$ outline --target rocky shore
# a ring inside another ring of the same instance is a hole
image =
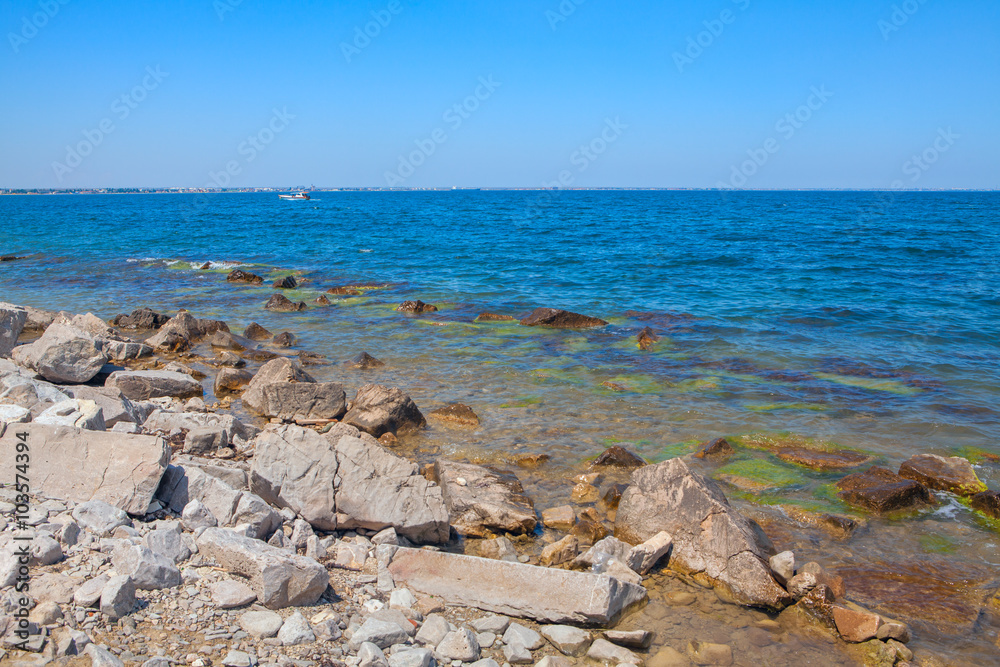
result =
[[[0,302],[0,462],[6,482],[25,464],[24,489],[8,482],[0,490],[0,663],[32,665],[252,665],[397,667],[602,664],[658,666],[760,664],[764,646],[780,636],[818,637],[847,662],[872,665],[945,664],[926,651],[911,652],[908,625],[857,604],[841,577],[775,546],[758,523],[731,506],[721,487],[697,467],[727,462],[733,448],[724,440],[705,442],[694,454],[651,465],[626,448],[612,447],[579,476],[564,504],[538,511],[513,471],[441,458],[423,467],[399,454],[399,444],[431,422],[460,430],[480,421],[470,406],[455,404],[424,414],[402,387],[318,382],[306,368],[314,356],[295,348],[294,332],[273,334],[255,323],[236,335],[225,322],[140,309],[105,322],[92,314],[54,313]],[[842,500],[874,513],[905,511],[935,503],[935,492],[962,498],[988,516],[998,517],[998,493],[988,490],[965,459],[917,454],[895,472],[875,465],[856,451],[820,451],[785,446],[774,450],[778,457],[823,470],[844,470],[835,487]],[[689,582],[719,598],[733,614],[756,610],[729,642],[693,636],[683,645],[666,646],[634,619],[662,577]],[[599,327],[605,320],[541,307],[519,323],[524,326]],[[266,308],[283,313],[306,309],[277,293]],[[849,518],[823,514],[818,520],[848,534],[855,528]],[[403,313],[433,312],[427,303],[407,300],[398,309]],[[643,329],[636,343],[642,350],[656,344],[657,333]],[[363,352],[352,364],[363,369],[381,363]],[[257,284],[260,277],[239,271],[229,281]],[[275,288],[294,288],[291,276]]]

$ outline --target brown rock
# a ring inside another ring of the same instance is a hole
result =
[[[251,361],[264,362],[279,358],[281,356],[274,352],[266,350],[249,349],[239,353],[243,358]]]
[[[363,351],[353,359],[345,364],[347,366],[362,370],[369,370],[385,366],[385,363]]]
[[[247,345],[245,345],[235,336],[231,333],[226,331],[217,331],[208,337],[208,343],[213,347],[231,350],[239,351],[246,349]]]
[[[905,479],[882,467],[875,466],[866,471],[852,474],[839,480],[836,485],[841,490],[837,496],[847,502],[878,513],[917,507],[934,502],[926,487],[918,482]]]
[[[551,456],[547,454],[539,454],[523,454],[515,455],[514,462],[518,467],[529,469],[534,469],[538,467],[543,463],[551,459]]]
[[[694,454],[695,458],[711,460],[712,461],[722,461],[727,459],[733,455],[734,450],[730,443],[724,438],[718,438],[701,444],[698,449]]]
[[[650,327],[646,327],[641,330],[637,336],[637,345],[640,350],[648,350],[652,349],[654,344],[660,340],[660,339]]]
[[[591,468],[603,466],[627,469],[638,468],[647,465],[647,462],[637,455],[621,446],[614,445],[601,454],[591,463]]]
[[[571,493],[571,498],[575,503],[582,504],[595,502],[599,497],[599,492],[598,488],[592,485],[581,482],[574,486]]]
[[[123,329],[140,329],[144,330],[157,329],[164,325],[170,318],[166,315],[158,313],[148,308],[140,308],[135,310],[129,315],[120,314],[115,316],[111,322],[112,325]]]
[[[898,472],[901,477],[916,481],[931,489],[945,491],[964,496],[969,496],[986,491],[987,487],[978,477],[970,464],[966,459],[958,457],[947,458],[931,454],[916,454],[902,464]]]
[[[272,344],[278,347],[290,347],[295,344],[296,338],[291,332],[283,332],[273,337]]]
[[[877,637],[878,630],[882,622],[878,614],[839,607],[834,607],[833,614],[838,632],[845,641],[856,643],[864,642]]]
[[[537,522],[532,500],[524,494],[520,481],[512,474],[493,470],[478,465],[439,460],[435,464],[435,474],[451,519],[452,526],[460,535],[484,537],[495,531],[504,531],[517,534],[533,532]]]
[[[607,322],[600,319],[563,310],[547,308],[537,308],[531,314],[520,321],[521,326],[543,326],[559,328],[585,328],[607,326]]]
[[[263,283],[263,279],[262,277],[240,269],[235,269],[228,274],[226,280],[229,282],[254,284],[259,285]]]
[[[474,411],[469,406],[459,403],[455,403],[435,410],[429,413],[428,417],[446,425],[475,428],[480,424],[480,420]]]
[[[314,303],[323,306],[330,305],[330,301],[325,295],[321,295],[312,301]]]
[[[326,293],[328,294],[344,296],[359,296],[364,295],[362,291],[356,288],[347,286],[339,286],[328,289]]]
[[[577,537],[573,535],[567,535],[558,541],[548,545],[542,550],[539,561],[541,565],[548,566],[559,565],[573,560],[579,554],[579,541]]]
[[[246,328],[243,334],[245,338],[256,341],[266,340],[272,338],[273,334],[265,328],[255,322],[251,322]]]
[[[580,538],[583,543],[588,544],[592,544],[608,536],[610,532],[606,527],[599,523],[590,519],[581,517],[573,527],[571,533]]]
[[[542,522],[544,526],[552,529],[566,532],[571,531],[576,522],[576,517],[573,508],[568,505],[547,509],[542,512]]]
[[[774,453],[780,459],[820,471],[837,470],[853,468],[863,465],[872,461],[873,457],[867,454],[850,450],[820,450],[797,446],[775,448]]]
[[[618,508],[622,495],[627,488],[627,485],[623,484],[612,484],[605,493],[602,499],[606,507],[613,510]]]
[[[287,276],[282,278],[275,280],[272,285],[274,288],[281,289],[293,289],[297,286],[297,282],[293,276]]]
[[[425,427],[426,420],[412,399],[397,388],[391,388],[381,385],[370,384],[362,386],[358,391],[351,408],[343,418],[343,421],[378,438],[385,432],[391,432],[395,435]]]
[[[419,300],[414,301],[404,301],[396,308],[397,312],[412,314],[420,314],[428,312],[435,312],[439,309],[433,305],[425,303]]]
[[[306,310],[307,306],[304,302],[294,303],[281,294],[273,294],[264,306],[266,310],[277,312],[297,312]]]
[[[221,396],[242,391],[252,380],[253,376],[250,372],[242,369],[225,368],[221,370],[216,377],[213,392],[217,396]]]
[[[506,321],[514,321],[517,319],[508,315],[497,314],[489,312],[483,312],[478,315],[475,320],[477,322]]]
[[[1000,519],[1000,493],[993,491],[984,491],[971,497],[971,507],[995,519]]]

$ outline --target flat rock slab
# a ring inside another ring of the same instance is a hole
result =
[[[839,480],[835,485],[842,490],[836,495],[847,502],[877,513],[881,513],[924,506],[932,503],[933,499],[927,487],[917,481],[906,479],[882,467],[875,466],[866,471],[852,474]]]
[[[953,493],[963,496],[969,496],[986,491],[987,487],[978,477],[969,461],[960,457],[951,457],[947,458],[931,454],[917,454],[901,464],[898,472],[901,477],[919,482],[929,488]]]
[[[142,401],[160,397],[171,397],[184,398],[200,396],[204,393],[201,383],[189,375],[182,373],[170,371],[116,371],[109,376],[104,386],[118,388],[127,399]]]
[[[428,417],[432,418],[436,421],[446,425],[474,428],[480,424],[479,418],[473,410],[469,406],[459,403],[455,403],[435,410],[429,413]]]
[[[498,530],[517,534],[533,532],[537,522],[533,502],[524,494],[522,485],[515,475],[472,464],[438,460],[434,467],[435,475],[442,490],[444,501],[448,509],[452,525],[460,535],[484,537]]]
[[[249,578],[251,587],[262,604],[271,609],[314,604],[322,595],[329,584],[329,577],[324,566],[310,558],[291,554],[284,550],[273,547],[261,541],[246,537],[225,529],[208,527],[197,540],[200,555],[215,561],[226,570]]]
[[[397,585],[405,585],[413,590],[439,597],[449,603],[469,606],[510,616],[529,618],[548,623],[578,623],[603,625],[612,622],[626,609],[646,598],[646,590],[641,586],[624,583],[611,576],[540,567],[526,564],[478,558],[470,556],[399,547],[388,568]]]
[[[851,450],[822,450],[796,446],[777,448],[774,452],[779,459],[821,471],[848,469],[855,468],[870,462],[874,459],[871,455]]]
[[[80,502],[102,500],[131,514],[140,516],[145,514],[166,468],[170,453],[168,444],[160,437],[78,429],[74,427],[33,424],[7,425],[0,423],[0,463],[4,470],[15,470],[18,434],[25,433],[31,452],[31,487],[34,492],[47,497]]]

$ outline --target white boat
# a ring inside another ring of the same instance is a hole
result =
[[[293,194],[283,194],[279,195],[279,198],[285,200],[310,200],[309,195],[304,191],[300,191]]]

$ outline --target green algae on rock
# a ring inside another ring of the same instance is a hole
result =
[[[808,484],[808,478],[792,469],[763,459],[749,459],[729,463],[719,468],[713,476],[738,488],[748,491],[757,492],[795,488],[802,488]]]
[[[959,457],[947,458],[931,454],[916,454],[902,464],[898,472],[901,477],[919,482],[931,489],[950,492],[962,496],[970,496],[987,490],[986,486],[978,477],[968,461]]]

